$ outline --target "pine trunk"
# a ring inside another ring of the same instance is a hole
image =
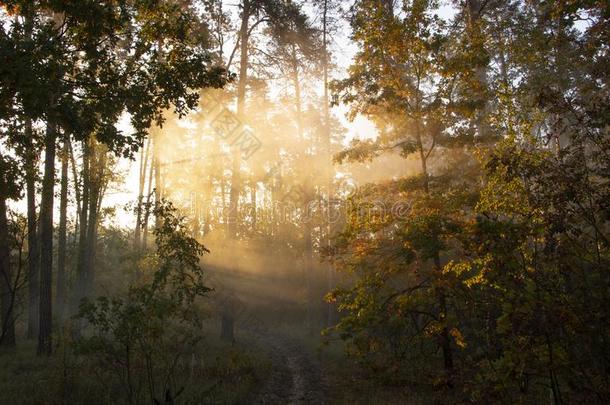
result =
[[[15,321],[13,308],[15,296],[12,279],[12,273],[10,265],[10,246],[8,230],[8,226],[7,207],[6,203],[7,197],[5,194],[6,186],[0,183],[0,320],[1,324],[0,335],[0,346],[6,346],[10,347],[15,345]]]
[[[435,251],[433,260],[434,262],[434,270],[438,285],[435,287],[438,309],[438,317],[441,324],[440,344],[443,356],[445,374],[446,382],[449,387],[453,387],[453,355],[448,325],[447,324],[447,309],[445,289],[442,285],[443,274],[439,251]],[[419,114],[415,120],[415,124],[416,140],[421,162],[424,192],[429,195],[431,194],[429,182],[429,176],[427,162],[429,155],[424,149],[421,134],[421,124]],[[418,107],[420,103],[415,103]]]
[[[39,330],[38,345],[37,351],[38,355],[50,355],[52,351],[52,283],[53,259],[53,218],[54,196],[55,166],[56,144],[56,128],[53,122],[48,122],[45,137],[45,151],[44,174],[42,186],[42,193],[40,212],[40,288]]]
[[[38,298],[40,285],[39,284],[39,240],[36,207],[36,156],[34,151],[34,147],[31,141],[33,136],[31,120],[26,120],[26,137],[29,143],[29,147],[25,154],[26,189],[27,211],[28,243],[28,320],[27,339],[33,339],[37,337],[39,320],[38,314],[39,304]]]
[[[252,232],[255,233],[256,232],[257,224],[257,184],[256,180],[252,179],[251,190],[251,210],[252,228]]]
[[[314,320],[313,281],[313,250],[311,218],[311,214],[309,204],[309,200],[313,194],[309,178],[306,173],[303,182],[303,188],[305,191],[302,204],[304,229],[303,230],[304,258],[304,266],[306,289],[307,326],[310,332],[313,332]],[[295,95],[295,103],[298,137],[301,142],[305,142],[302,115],[302,107],[301,90],[299,72],[299,65],[296,51],[296,47],[293,43],[291,52],[292,58],[292,78]],[[305,151],[305,158],[309,160],[309,155]]]
[[[333,219],[334,211],[333,207],[334,193],[334,189],[333,185],[334,177],[332,159],[330,121],[330,104],[328,88],[328,75],[329,77],[327,40],[328,30],[328,0],[324,0],[323,5],[322,20],[323,52],[323,60],[322,64],[323,72],[323,111],[324,115],[323,136],[323,140],[326,154],[327,174],[326,172],[327,192],[327,202],[326,213],[327,217],[325,227],[324,246],[329,249],[331,245],[331,238],[333,231]],[[335,278],[334,269],[331,264],[327,264],[327,290],[332,291],[335,286]],[[327,303],[326,326],[329,327],[335,323],[335,306],[331,303]]]
[[[134,234],[134,247],[136,251],[139,251],[141,247],[141,233],[143,214],[142,208],[143,200],[144,196],[143,195],[145,185],[147,164],[150,146],[150,138],[146,144],[146,148],[142,150],[141,155],[139,174],[139,185],[138,204],[136,209],[137,213],[136,224]]]
[[[154,127],[153,132],[153,156],[154,176],[155,184],[154,193],[155,199],[154,203],[155,209],[158,208],[160,203],[163,196],[162,183],[162,178],[160,156],[160,127]],[[159,226],[159,219],[155,214],[155,227]]]
[[[59,225],[57,271],[56,306],[57,319],[62,323],[65,312],[66,294],[66,260],[67,238],[67,214],[68,192],[68,172],[69,138],[66,134],[61,154],[61,169],[60,192],[60,212]]]
[[[89,213],[88,226],[86,239],[87,253],[87,264],[85,288],[85,296],[91,296],[93,292],[93,287],[95,275],[95,260],[97,244],[97,228],[100,204],[102,196],[101,193],[102,188],[106,153],[99,145],[94,144],[92,150],[92,157],[90,171]]]
[[[240,30],[240,63],[239,76],[237,90],[237,114],[242,120],[245,116],[245,102],[249,57],[248,52],[249,34],[250,0],[243,0],[242,16]],[[241,188],[240,169],[240,158],[239,149],[235,146],[233,155],[231,184],[229,200],[229,238],[236,238],[238,231],[238,219],[240,188]]]
[[[72,313],[77,313],[81,299],[84,298],[84,294],[86,286],[86,272],[88,267],[87,258],[87,254],[88,250],[87,245],[88,214],[90,190],[90,156],[91,152],[89,146],[88,141],[83,141],[82,172],[81,176],[82,184],[82,194],[79,223],[78,250],[75,290],[72,294]]]
[[[142,228],[143,232],[142,245],[142,249],[145,250],[147,249],[148,233],[148,227],[150,215],[151,202],[152,188],[153,177],[154,171],[154,166],[155,165],[151,164],[149,169],[147,193],[145,206],[144,217]]]

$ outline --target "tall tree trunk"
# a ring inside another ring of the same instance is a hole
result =
[[[154,164],[151,164],[149,169],[148,180],[148,184],[146,198],[144,217],[143,226],[142,225],[143,230],[142,247],[143,251],[147,249],[148,232],[148,227],[150,215],[150,211],[152,190],[152,186],[154,170]]]
[[[240,31],[240,61],[239,76],[237,88],[237,115],[242,121],[245,116],[245,103],[249,58],[248,52],[249,36],[250,0],[244,0],[242,11]],[[232,173],[229,201],[229,237],[234,239],[237,235],[238,223],[239,200],[241,184],[240,171],[240,157],[239,148],[235,147],[233,152]]]
[[[68,192],[68,168],[69,142],[69,136],[66,134],[63,141],[63,145],[61,153],[61,170],[60,193],[60,210],[58,244],[57,279],[56,296],[56,306],[57,319],[62,323],[65,311],[66,295],[66,259],[67,237],[67,214]]]
[[[300,141],[304,141],[304,132],[302,118],[302,107],[301,92],[299,72],[299,62],[297,56],[296,46],[293,43],[291,47],[292,67],[292,79],[294,88],[295,96],[295,102],[296,114],[298,137]]]
[[[95,276],[95,260],[97,248],[97,233],[99,213],[102,197],[103,199],[104,175],[106,163],[106,148],[93,140],[90,168],[90,178],[89,214],[87,234],[87,261],[88,267],[86,273],[86,287],[85,292],[86,296],[92,295]]]
[[[0,346],[8,346],[10,347],[15,345],[15,332],[14,303],[15,293],[12,278],[12,273],[10,265],[10,245],[8,227],[7,205],[6,202],[8,197],[6,194],[7,186],[4,184],[7,179],[2,178],[3,173],[0,173],[0,320],[1,324],[0,335]]]
[[[96,241],[97,232],[98,212],[97,208],[98,206],[99,190],[98,179],[92,179],[90,184],[91,186],[88,212],[89,210],[88,226],[86,236],[86,244],[87,250],[86,254],[87,258],[86,260],[87,266],[86,270],[84,295],[87,297],[91,296],[93,292],[93,284],[95,268],[95,256],[97,244]],[[97,161],[95,164],[99,164]]]
[[[90,158],[91,152],[88,139],[82,142],[83,149],[81,181],[82,183],[82,196],[79,223],[78,249],[77,260],[76,281],[74,290],[72,296],[72,313],[76,313],[78,309],[81,300],[84,296],[86,285],[86,274],[88,266],[87,260],[88,258],[87,237],[90,188]]]
[[[214,186],[212,177],[210,175],[208,182],[208,196],[204,202],[204,217],[203,234],[204,238],[210,231],[211,227],[211,211],[210,213],[214,191]]]
[[[323,73],[323,112],[324,116],[323,133],[323,139],[326,155],[327,209],[327,216],[324,239],[324,246],[330,249],[333,230],[333,219],[334,211],[333,207],[334,197],[334,191],[333,187],[334,175],[332,160],[330,120],[330,104],[328,86],[329,71],[327,38],[328,34],[328,0],[324,0],[323,4],[322,19],[323,55],[322,65]],[[335,280],[334,268],[331,264],[327,264],[327,290],[331,292],[334,288]],[[335,318],[335,306],[331,303],[327,303],[326,325],[330,327],[334,324]]]
[[[304,206],[304,214],[305,218],[304,229],[304,263],[306,279],[306,287],[307,323],[310,334],[314,332],[314,325],[315,321],[314,316],[314,312],[313,281],[313,252],[312,229],[311,223],[312,219],[308,204],[307,197]]]
[[[27,339],[33,339],[37,337],[39,320],[38,314],[39,304],[38,300],[39,294],[39,258],[38,229],[36,209],[36,165],[37,159],[35,149],[32,140],[33,135],[32,126],[32,121],[28,119],[25,124],[26,137],[29,144],[25,154],[26,189],[27,211],[28,243],[28,320]]]
[[[152,130],[153,146],[153,159],[154,173],[155,187],[154,189],[155,201],[154,200],[155,212],[158,207],[160,203],[163,196],[162,177],[161,169],[160,152],[160,138],[161,134],[160,127],[155,126]],[[155,227],[159,227],[159,219],[155,214]]]
[[[489,120],[490,108],[489,98],[487,94],[488,82],[487,65],[477,64],[474,68],[474,76],[477,82],[479,95],[483,106],[475,114],[475,122],[479,136],[487,136],[491,133],[491,128]],[[471,46],[480,48],[477,50],[484,53],[484,43],[483,32],[481,28],[482,20],[481,18],[483,9],[486,5],[487,1],[475,0],[467,0],[466,5],[466,11],[467,19],[466,24],[471,44]]]
[[[228,222],[229,224],[228,216],[228,212],[226,202],[226,181],[224,177],[225,176],[221,174],[220,183],[221,199],[221,203],[222,205],[221,210],[223,223],[225,230],[227,236],[229,233]]]
[[[251,184],[251,210],[252,228],[252,232],[255,233],[256,232],[257,224],[257,181],[254,179],[252,179]]]
[[[446,295],[444,287],[441,285],[436,287],[436,291],[439,308],[439,321],[442,325],[441,334],[441,347],[443,355],[444,367],[446,374],[446,382],[449,387],[453,387],[453,352],[451,346],[451,340],[449,332],[449,328],[447,322],[447,312]],[[442,284],[443,275],[439,252],[437,250],[434,256],[434,263],[435,271],[440,282]]]
[[[305,178],[303,186],[305,191],[303,204],[302,208],[304,225],[303,230],[304,262],[304,267],[306,286],[306,294],[307,324],[310,331],[313,331],[313,254],[313,249],[311,219],[309,200],[313,196],[310,180],[308,174],[304,174]],[[294,100],[295,104],[298,137],[301,142],[305,142],[302,115],[302,104],[299,71],[299,64],[296,51],[296,47],[293,43],[291,47],[292,65],[292,79],[294,88],[295,96]],[[305,151],[305,159],[309,158],[307,151]]]
[[[136,224],[134,232],[134,246],[136,251],[139,251],[141,246],[141,232],[143,213],[142,214],[143,194],[145,185],[146,175],[146,171],[148,163],[148,158],[150,146],[150,137],[146,143],[145,149],[142,149],[141,156],[139,174],[139,190],[137,206],[136,210],[137,212]]]
[[[40,293],[39,332],[37,353],[40,355],[50,355],[52,351],[52,281],[53,259],[53,217],[54,195],[55,167],[56,143],[56,135],[57,129],[52,121],[47,123],[47,127],[45,137],[45,151],[44,174],[42,186],[40,216]]]
[[[239,225],[238,223],[239,219],[239,199],[241,192],[240,159],[239,148],[235,147],[233,151],[231,181],[229,192],[228,223],[228,235],[230,239],[236,239],[237,237]]]
[[[439,321],[442,325],[440,337],[440,344],[443,355],[444,366],[446,377],[446,382],[449,387],[453,387],[453,355],[450,338],[449,329],[447,322],[447,312],[446,295],[445,290],[442,284],[443,275],[440,257],[440,253],[437,249],[434,253],[433,261],[434,263],[434,272],[437,279],[437,285],[435,288],[437,299]],[[431,195],[429,183],[429,176],[427,164],[428,154],[424,149],[421,133],[421,119],[419,113],[419,99],[416,103],[417,113],[415,120],[416,141],[421,163],[424,190],[426,194]]]
[[[194,192],[193,197],[194,201],[192,225],[192,235],[194,239],[199,239],[200,235],[200,231],[201,209],[201,200],[199,191],[198,190]]]
[[[245,116],[245,100],[249,58],[248,51],[249,36],[250,0],[243,0],[243,4],[240,31],[240,63],[239,76],[237,88],[237,114],[239,118],[243,120]],[[239,148],[235,147],[233,153],[231,185],[229,196],[228,229],[228,237],[234,240],[237,236],[238,232],[240,185],[241,180],[240,175],[240,157]],[[232,313],[231,305],[227,302],[225,306],[222,310],[221,331],[221,337],[225,340],[233,340],[234,317]]]
[[[39,257],[38,228],[36,210],[36,187],[37,167],[38,159],[33,139],[32,118],[26,118],[25,123],[25,133],[26,141],[25,162],[27,213],[28,241],[28,318],[27,339],[34,339],[38,334],[38,329],[39,319],[38,315],[39,303]],[[25,19],[24,30],[26,41],[26,52],[32,52],[32,48],[33,16],[31,10],[25,9]]]
[[[69,154],[70,161],[71,165],[74,188],[76,203],[77,229],[78,227],[78,221],[80,220],[81,210],[81,206],[82,204],[80,190],[76,161],[75,160],[73,147],[71,142],[68,142]]]

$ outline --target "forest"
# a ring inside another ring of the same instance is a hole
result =
[[[610,4],[602,0],[73,0],[0,0],[0,404],[610,404]]]

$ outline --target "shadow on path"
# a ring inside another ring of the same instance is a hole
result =
[[[261,404],[326,404],[321,378],[320,367],[313,353],[303,347],[293,340],[284,336],[266,335],[260,337],[261,343],[270,354],[272,363],[272,370],[254,403]]]

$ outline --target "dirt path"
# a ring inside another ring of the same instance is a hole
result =
[[[262,340],[270,354],[273,366],[268,379],[261,391],[256,402],[260,404],[325,404],[325,397],[320,378],[320,367],[313,354],[288,338],[280,336],[265,336]]]

